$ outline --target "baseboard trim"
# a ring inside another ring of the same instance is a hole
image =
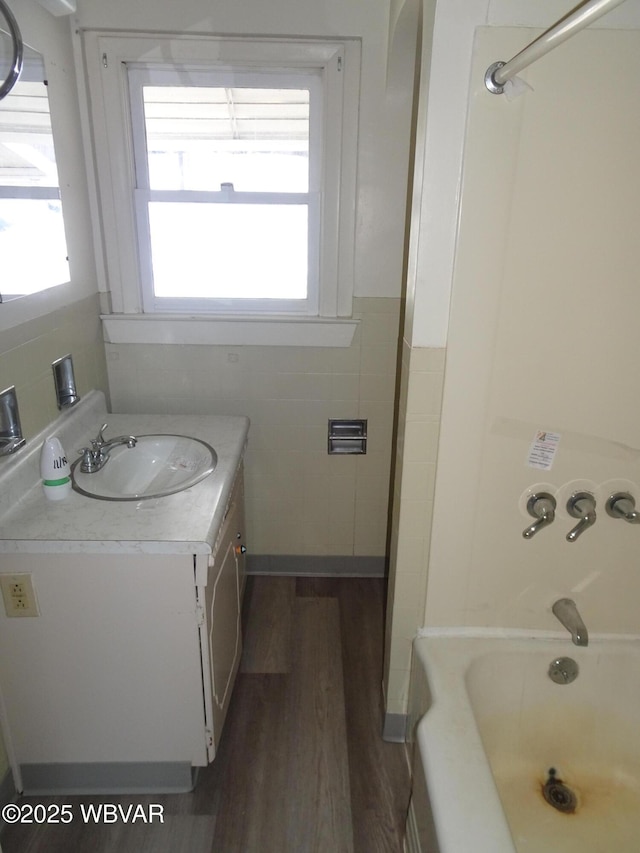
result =
[[[398,714],[386,713],[384,717],[382,737],[384,741],[399,743],[404,743],[406,740],[406,735],[408,723],[408,714]]]
[[[335,555],[327,556],[305,555],[247,555],[246,568],[249,575],[282,575],[332,577],[361,577],[384,578],[387,573],[387,559],[382,556],[365,556]]]
[[[185,793],[194,789],[198,769],[187,762],[116,762],[112,763],[41,763],[23,764],[20,768],[22,777],[24,793],[28,795],[68,794],[171,793]]]

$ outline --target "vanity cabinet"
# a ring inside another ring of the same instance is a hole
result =
[[[68,553],[2,554],[0,575],[26,575],[34,589],[39,616],[18,618],[8,616],[0,601],[0,687],[6,711],[5,733],[23,779],[19,787],[27,792],[77,792],[178,791],[193,788],[194,769],[214,760],[242,651],[241,614],[245,556],[243,476],[240,467],[211,553],[169,553],[165,542],[153,553],[118,553],[117,542],[106,553],[74,553],[71,543]]]

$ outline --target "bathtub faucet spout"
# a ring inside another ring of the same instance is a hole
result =
[[[586,626],[581,617],[574,601],[568,598],[561,598],[554,603],[552,607],[552,612],[561,623],[570,633],[574,644],[580,646],[588,646],[588,634]]]

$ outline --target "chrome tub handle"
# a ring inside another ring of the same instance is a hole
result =
[[[589,492],[582,491],[572,494],[567,503],[567,511],[571,517],[579,519],[578,523],[573,527],[566,537],[567,541],[571,542],[575,542],[584,531],[595,524],[596,520],[596,502],[594,496]]]
[[[552,523],[555,519],[556,499],[549,493],[545,492],[541,492],[536,494],[532,494],[527,501],[527,512],[536,520],[522,532],[522,536],[526,539],[530,539],[544,527]]]
[[[611,495],[606,502],[606,510],[609,515],[614,518],[620,518],[632,524],[640,524],[640,513],[635,508],[636,504],[635,499],[630,493],[624,492],[619,492]]]

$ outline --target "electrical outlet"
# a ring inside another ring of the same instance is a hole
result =
[[[16,575],[0,575],[0,586],[7,616],[16,617],[40,616],[31,575],[26,573]]]

